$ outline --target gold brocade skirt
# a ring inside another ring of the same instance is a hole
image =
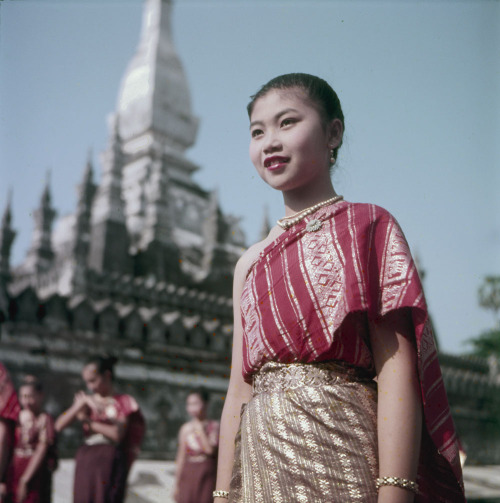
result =
[[[378,500],[374,481],[378,475],[376,418],[377,406],[376,384],[370,379],[364,379],[356,371],[333,363],[303,364],[286,364],[268,361],[254,377],[254,396],[242,409],[241,422],[236,439],[235,459],[230,489],[229,503],[348,503],[353,502],[374,503]]]

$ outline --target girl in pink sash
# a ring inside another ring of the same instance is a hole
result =
[[[250,157],[262,180],[283,194],[285,218],[280,219],[265,240],[251,247],[237,263],[234,279],[234,341],[230,383],[222,417],[219,460],[215,502],[259,503],[263,502],[356,503],[465,502],[456,435],[444,387],[420,279],[402,231],[393,216],[377,205],[346,202],[336,193],[329,175],[342,143],[344,120],[339,98],[324,80],[305,74],[287,74],[274,79],[260,89],[248,106],[250,125]]]
[[[113,357],[97,357],[89,360],[83,369],[82,376],[91,395],[81,391],[76,394],[73,405],[56,419],[56,428],[59,432],[77,419],[81,422],[85,437],[84,445],[77,452],[76,459],[73,502],[78,503],[124,503],[127,477],[131,466],[138,454],[145,429],[144,419],[135,399],[131,395],[115,393],[113,385],[113,369],[117,360]]]
[[[8,484],[9,502],[14,503],[51,503],[52,475],[56,467],[54,422],[52,417],[42,410],[43,400],[43,394],[41,384],[32,376],[27,376],[19,390],[19,398],[22,408],[19,414],[15,430],[15,439],[12,460],[8,472]]]
[[[7,470],[12,453],[14,441],[14,428],[19,414],[20,408],[16,392],[9,375],[4,365],[0,361],[0,503],[3,503],[7,493],[7,487],[6,480]]]
[[[191,419],[180,428],[178,450],[176,460],[176,480],[174,492],[175,503],[211,503],[215,483],[219,429],[219,423],[214,420],[209,420],[206,416],[208,400],[208,393],[202,388],[189,393],[186,399],[186,409]]]

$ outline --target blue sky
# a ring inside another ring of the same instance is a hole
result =
[[[201,119],[198,140],[186,155],[202,167],[195,179],[205,188],[218,188],[223,211],[240,216],[249,244],[257,240],[266,204],[273,221],[283,215],[282,199],[258,179],[248,158],[248,122],[245,109],[249,96],[271,77],[296,70],[316,74],[328,80],[339,94],[346,119],[346,132],[334,180],[337,191],[350,201],[374,202],[390,210],[399,221],[426,274],[424,285],[441,347],[449,353],[465,352],[464,340],[493,325],[493,316],[477,306],[477,290],[485,274],[500,274],[500,141],[500,58],[500,2],[484,0],[456,1],[351,1],[177,0],[173,8],[173,37],[189,81],[194,113]],[[142,0],[5,0],[0,3],[0,203],[2,212],[9,186],[13,189],[14,225],[18,231],[13,253],[14,264],[22,260],[30,243],[32,228],[31,211],[37,206],[47,170],[51,169],[53,202],[60,215],[74,210],[77,188],[90,147],[99,172],[98,156],[107,142],[106,116],[115,109],[120,81],[137,45],[141,26]]]

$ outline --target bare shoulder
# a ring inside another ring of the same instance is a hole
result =
[[[191,431],[192,427],[191,423],[188,421],[182,425],[179,431],[179,435],[180,437],[184,437],[186,435]]]
[[[283,231],[279,227],[275,226],[271,230],[265,239],[254,244],[247,249],[237,262],[235,270],[235,278],[245,278],[254,261],[258,258],[262,251],[278,237]]]

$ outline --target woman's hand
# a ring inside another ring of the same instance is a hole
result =
[[[28,482],[22,477],[21,477],[18,483],[17,492],[16,491],[17,502],[19,503],[23,503],[27,497],[28,493]]]
[[[73,404],[56,419],[55,424],[55,428],[57,432],[61,431],[72,423],[76,419],[86,421],[86,417],[88,409],[90,406],[89,396],[83,391],[78,391],[74,396]]]
[[[4,501],[4,497],[6,496],[7,492],[6,484],[0,482],[0,503]]]
[[[370,323],[370,337],[378,379],[378,440],[380,477],[391,476],[416,481],[420,448],[422,425],[422,417],[420,393],[417,366],[417,356],[414,344],[413,326],[406,311],[396,311],[388,314],[381,319]],[[414,501],[414,494],[408,490],[393,486],[382,486],[379,491],[378,503],[410,503]]]
[[[176,485],[173,490],[172,495],[173,498],[176,503],[178,502],[179,489],[177,485]]]

